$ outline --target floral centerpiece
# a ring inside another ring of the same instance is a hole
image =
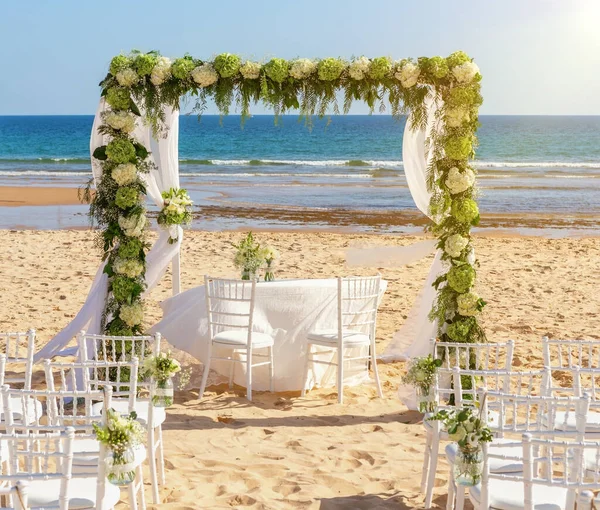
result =
[[[234,259],[234,263],[237,268],[242,270],[241,279],[246,280],[257,279],[259,270],[263,265],[265,263],[264,252],[261,248],[260,244],[255,241],[253,234],[250,231],[247,236],[240,243],[232,245],[237,249]]]
[[[437,370],[442,364],[442,359],[433,359],[431,355],[426,356],[428,357],[413,358],[410,363],[409,369],[402,379],[402,384],[414,386],[416,390],[420,413],[429,413],[434,411],[435,407],[435,397],[432,393],[432,386]]]
[[[274,281],[275,279],[273,265],[275,260],[279,257],[279,253],[273,248],[267,245],[263,250],[262,255],[264,259],[265,263],[265,268],[264,281]]]
[[[106,445],[111,454],[106,458],[107,468],[107,477],[110,483],[117,485],[127,485],[135,480],[135,448],[145,441],[145,430],[136,420],[137,416],[134,411],[128,416],[123,416],[110,408],[107,413],[105,425],[93,424],[95,434],[98,441]]]
[[[181,371],[181,366],[177,360],[171,357],[171,352],[166,353],[160,353],[155,356],[151,356],[146,359],[143,366],[144,376],[151,378],[151,396],[152,402],[155,407],[169,407],[173,402],[173,389],[172,376]]]
[[[481,447],[481,443],[493,441],[493,434],[482,418],[480,412],[475,408],[466,408],[449,411],[441,410],[429,419],[432,420],[440,420],[448,434],[450,440],[456,442],[459,447],[453,468],[455,482],[459,485],[468,486],[477,485],[481,479],[483,464],[483,457]]]
[[[159,224],[169,229],[170,237],[169,244],[174,244],[178,239],[178,226],[182,225],[186,225],[190,223],[192,219],[192,214],[191,207],[193,203],[185,189],[177,188],[172,188],[167,191],[161,193],[164,201],[164,205],[158,216],[157,220]]]

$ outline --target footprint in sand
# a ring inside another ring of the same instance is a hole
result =
[[[361,460],[363,460],[367,462],[371,465],[375,465],[375,459],[367,452],[358,450],[354,450],[349,452],[350,455],[356,459]]]
[[[229,505],[233,507],[242,506],[250,506],[256,504],[257,500],[249,496],[245,495],[235,495],[227,501]]]

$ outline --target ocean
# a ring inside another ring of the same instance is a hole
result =
[[[322,212],[320,222],[327,222],[328,212],[343,210],[359,213],[392,214],[396,211],[416,211],[404,178],[402,162],[402,136],[405,121],[386,116],[338,116],[316,121],[311,131],[294,116],[284,116],[276,127],[272,116],[254,116],[242,127],[238,116],[224,117],[204,115],[199,122],[196,116],[182,116],[180,122],[180,170],[183,187],[187,188],[197,204],[216,216],[220,207],[228,219],[210,224],[210,228],[241,228],[252,224],[251,218],[236,219],[235,209],[251,207],[304,214]],[[480,207],[484,213],[553,215],[564,216],[583,213],[594,215],[600,214],[600,116],[482,116],[475,166],[479,169]],[[0,185],[81,186],[90,178],[89,139],[93,116],[0,116]],[[72,206],[73,218],[65,218],[71,213],[64,211],[61,226],[85,226],[84,206]],[[2,208],[0,227],[6,228],[16,214],[42,214],[34,207],[18,213]],[[270,218],[277,224],[277,213]]]

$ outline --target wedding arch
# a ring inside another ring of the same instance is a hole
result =
[[[235,102],[243,121],[250,116],[250,106],[260,102],[273,109],[276,118],[289,111],[297,111],[309,127],[314,115],[347,113],[355,100],[365,102],[372,112],[390,107],[392,116],[408,115],[403,144],[403,160],[408,185],[418,208],[432,220],[429,228],[438,241],[426,241],[408,249],[409,260],[429,253],[435,245],[438,250],[428,279],[408,322],[412,324],[409,344],[420,346],[433,334],[457,342],[473,342],[484,336],[476,317],[486,303],[472,290],[476,279],[476,263],[469,230],[479,222],[475,183],[476,171],[470,164],[477,143],[478,109],[482,102],[479,69],[470,57],[459,51],[448,56],[392,61],[389,57],[355,58],[348,62],[337,58],[284,60],[276,57],[263,64],[225,53],[209,61],[187,55],[172,61],[156,52],[119,55],[112,59],[108,73],[101,83],[101,99],[94,121],[90,143],[94,191],[90,196],[90,216],[99,227],[98,238],[104,257],[84,305],[73,321],[36,355],[39,359],[56,355],[80,329],[114,335],[143,334],[144,295],[157,284],[169,265],[173,264],[173,291],[179,293],[179,255],[183,232],[180,226],[191,218],[189,197],[179,186],[178,157],[178,117],[182,97],[195,98],[194,110],[202,113],[208,100],[213,100],[220,114],[227,115]],[[159,223],[164,228],[152,247],[147,239],[146,195],[160,208]]]

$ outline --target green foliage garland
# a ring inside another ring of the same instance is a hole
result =
[[[476,171],[469,163],[477,146],[478,110],[482,102],[479,69],[464,52],[456,52],[446,58],[436,57],[392,61],[389,57],[359,58],[348,62],[338,58],[285,60],[275,57],[265,64],[242,60],[239,56],[225,53],[208,62],[188,55],[173,62],[157,52],[141,53],[113,57],[107,76],[101,83],[102,93],[111,109],[99,131],[111,137],[110,143],[95,150],[93,156],[101,162],[103,174],[91,203],[90,215],[102,228],[101,238],[110,292],[105,313],[107,332],[121,335],[142,332],[143,307],[140,296],[144,286],[146,217],[143,199],[145,190],[138,174],[149,171],[148,150],[130,137],[133,116],[140,116],[140,106],[156,137],[165,133],[164,108],[178,108],[183,95],[195,98],[194,110],[201,113],[211,98],[222,115],[228,114],[232,104],[236,104],[244,121],[250,114],[250,105],[261,102],[273,110],[276,117],[295,109],[310,127],[313,115],[323,116],[330,111],[348,113],[354,100],[366,103],[372,112],[385,110],[388,103],[395,118],[407,113],[413,128],[424,127],[427,121],[425,99],[430,92],[444,103],[436,119],[441,129],[434,130],[427,142],[431,157],[426,186],[431,193],[430,213],[437,221],[429,228],[438,238],[448,270],[435,281],[438,296],[430,317],[438,321],[440,338],[474,342],[485,338],[476,317],[486,303],[473,292],[476,273],[470,230],[479,220],[475,184]],[[143,272],[137,276],[130,266],[127,274],[115,274],[114,264],[117,258],[140,261]],[[127,165],[134,165],[138,175],[132,176]],[[343,106],[338,105],[338,92],[343,96]]]

